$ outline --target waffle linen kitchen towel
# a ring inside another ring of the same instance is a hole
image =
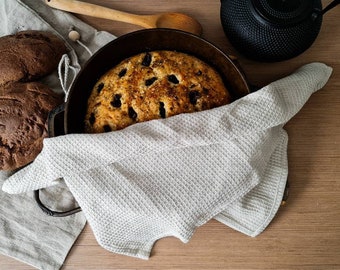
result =
[[[69,217],[57,219],[43,213],[34,201],[32,191],[16,196],[10,195],[0,190],[0,253],[9,256],[40,269],[60,269],[71,247],[86,223],[85,216],[81,213]],[[46,6],[43,1],[31,0],[7,0],[0,2],[0,36],[2,36],[29,29],[49,31],[64,39],[68,49],[68,59],[74,70],[70,72],[69,84],[76,73],[90,56],[84,47],[69,40],[68,35],[71,27],[81,33],[81,41],[93,52],[114,38],[111,34],[104,32],[99,32],[69,14],[52,9]],[[75,204],[74,198],[65,185],[62,183],[57,186],[42,192],[42,200],[52,208],[63,210]],[[42,81],[55,91],[63,92],[57,71],[45,78]],[[11,173],[0,172],[0,185],[4,182]]]
[[[149,255],[155,241],[165,236],[174,236],[185,242],[189,241],[196,228],[215,217],[222,222],[249,235],[255,234],[263,230],[275,214],[282,196],[287,176],[287,135],[283,128],[284,124],[298,112],[312,94],[324,86],[332,72],[331,68],[321,63],[313,63],[304,66],[291,75],[275,82],[228,105],[207,111],[179,115],[168,118],[136,124],[119,131],[100,134],[73,134],[45,139],[43,151],[32,164],[10,177],[3,185],[3,191],[11,193],[20,193],[53,185],[57,185],[62,177],[83,210],[99,244],[110,251],[146,259]],[[263,200],[255,197],[262,195]]]

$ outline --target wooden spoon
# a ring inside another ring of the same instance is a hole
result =
[[[189,32],[197,35],[201,35],[202,31],[202,27],[198,21],[184,14],[180,13],[162,13],[154,15],[140,15],[132,14],[108,8],[97,5],[79,1],[73,0],[45,0],[46,4],[54,8],[61,10],[84,15],[111,20],[124,22],[132,24],[141,26],[145,28],[169,28],[181,30]]]

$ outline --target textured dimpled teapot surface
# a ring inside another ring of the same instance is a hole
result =
[[[314,6],[312,1],[308,0],[255,0],[251,0],[252,5],[251,8],[253,8],[255,12],[253,14],[258,17],[259,20],[266,18],[268,22],[272,22],[272,24],[276,24],[283,27],[297,24],[301,22],[313,13]]]
[[[264,62],[271,62],[280,61],[292,58],[300,54],[310,47],[319,33],[322,22],[322,16],[313,17],[313,12],[321,11],[322,7],[321,2],[314,0],[306,4],[306,1],[297,1],[286,6],[281,6],[273,1],[267,0],[221,0],[221,23],[227,37],[233,46],[241,53],[245,56],[251,59]]]

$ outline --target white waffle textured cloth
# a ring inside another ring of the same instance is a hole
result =
[[[196,228],[214,218],[244,233],[254,236],[261,232],[273,218],[279,206],[287,178],[287,135],[283,128],[284,124],[298,112],[312,94],[324,86],[331,74],[332,69],[321,63],[312,63],[302,67],[291,75],[275,82],[228,105],[207,111],[180,115],[164,119],[135,124],[120,131],[101,134],[71,134],[54,138],[45,139],[43,151],[33,163],[10,177],[3,185],[3,191],[11,193],[20,193],[55,185],[63,178],[82,209],[100,245],[110,251],[146,259],[149,255],[155,241],[165,236],[174,236],[185,242],[189,241]]]

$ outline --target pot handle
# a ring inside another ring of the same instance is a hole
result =
[[[65,108],[65,103],[63,103],[49,112],[48,117],[48,136],[50,137],[54,137],[62,135],[65,135],[64,128],[64,122],[63,124]]]
[[[62,104],[51,111],[48,116],[48,131],[49,137],[53,137],[57,136],[64,135],[64,127],[63,120],[64,118],[65,104]],[[34,198],[36,202],[42,211],[46,214],[50,216],[57,217],[65,217],[71,215],[72,215],[81,211],[81,210],[80,206],[70,210],[60,212],[58,211],[54,211],[50,209],[41,202],[40,197],[39,190],[35,190],[34,193]]]
[[[36,202],[42,211],[46,214],[50,216],[57,217],[65,217],[79,212],[82,211],[80,207],[77,207],[73,209],[65,211],[60,212],[58,211],[54,211],[50,209],[41,202],[39,194],[39,190],[35,190],[34,193],[34,198]]]

